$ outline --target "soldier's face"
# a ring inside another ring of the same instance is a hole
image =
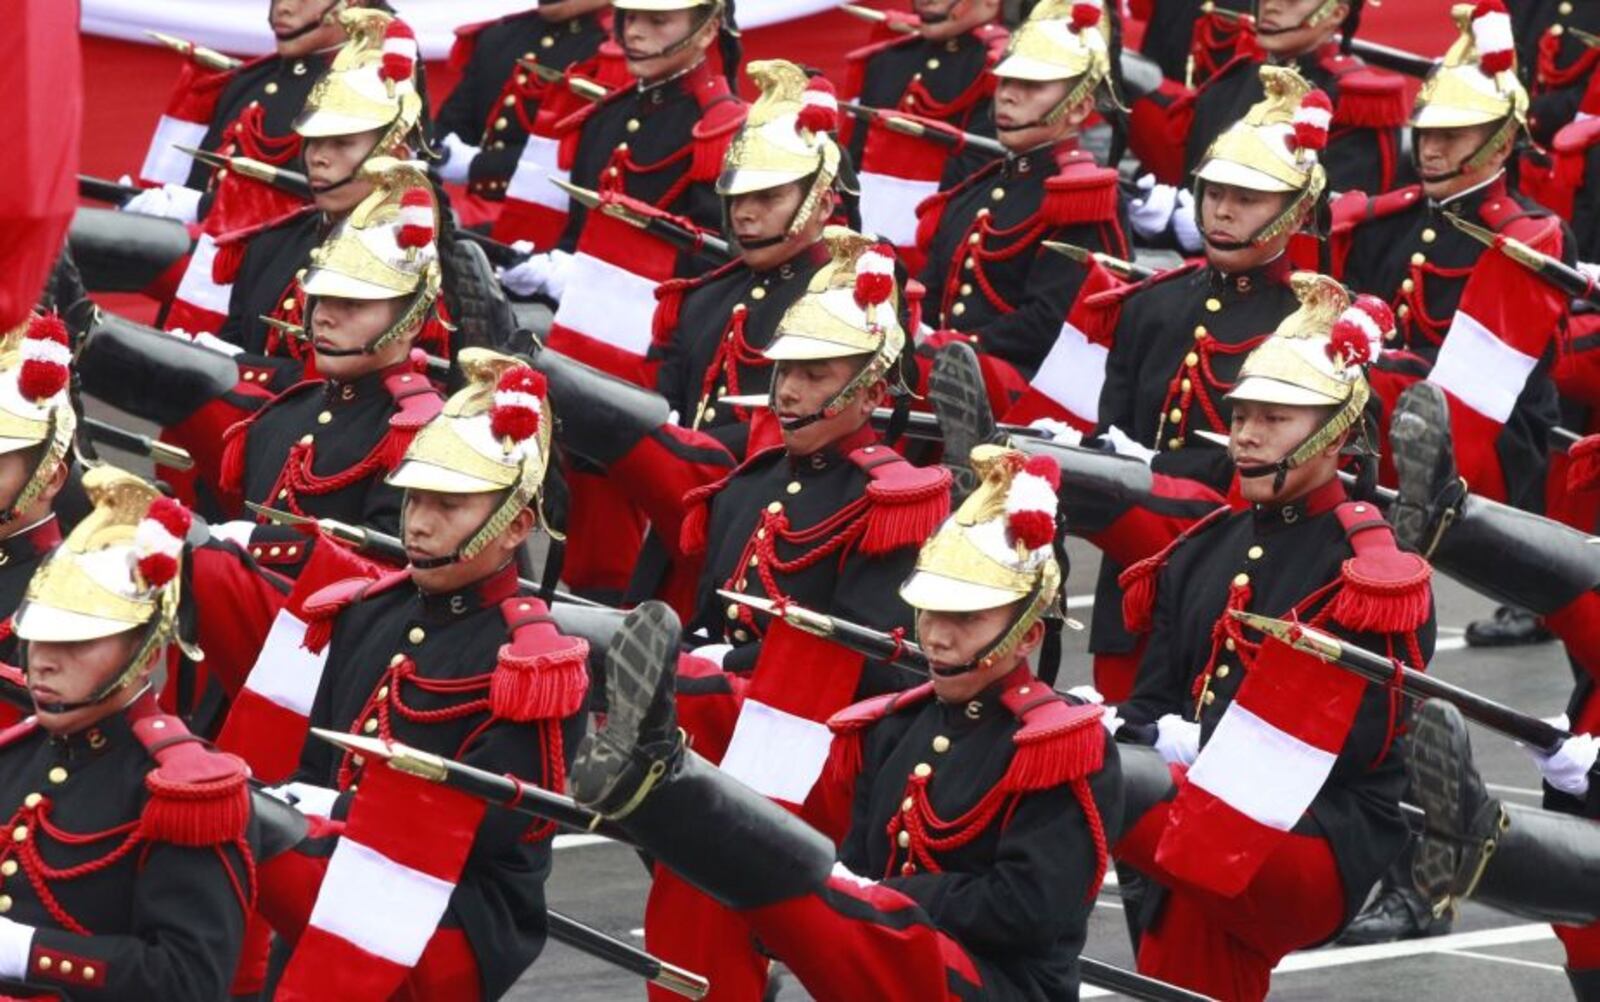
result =
[[[629,73],[642,80],[650,81],[666,79],[695,65],[716,36],[716,18],[709,21],[698,31],[692,31],[697,12],[692,10],[669,11],[621,11],[623,45]],[[695,37],[691,42],[669,53],[665,51],[689,36],[693,32]]]
[[[927,40],[940,41],[960,35],[977,26],[994,20],[999,15],[1001,0],[913,0],[912,9],[924,23],[921,33]]]
[[[784,234],[801,206],[807,190],[798,182],[732,197],[729,209],[729,217],[734,237],[741,243],[741,256],[745,264],[753,270],[762,271],[775,267],[792,257],[815,238],[805,239],[805,234],[768,246],[747,248],[742,245],[769,240]],[[820,206],[814,216],[826,219],[828,206]],[[820,230],[821,222],[814,217],[807,228]]]
[[[860,358],[778,362],[774,369],[776,411],[781,420],[793,420],[817,413],[847,385],[864,363]],[[793,455],[809,455],[855,432],[865,423],[885,394],[885,385],[880,381],[855,396],[840,412],[793,431],[783,430],[784,445]]]
[[[1018,613],[1016,603],[992,609],[963,612],[941,612],[918,610],[916,624],[918,642],[935,668],[949,668],[970,664],[1000,639]],[[1000,655],[991,666],[948,677],[933,673],[934,692],[943,702],[961,702],[970,699],[1015,668],[1036,647],[1043,632],[1042,624],[1035,623],[1016,646]]]
[[[315,203],[320,211],[336,217],[345,216],[373,191],[372,182],[354,176],[359,167],[372,152],[382,137],[383,129],[349,135],[317,137],[306,140],[304,156]]]
[[[1033,81],[1003,78],[997,82],[994,111],[999,140],[1010,150],[1022,152],[1061,138],[1081,123],[1084,117],[1072,109],[1054,124],[1037,124],[1067,97],[1072,81]]]
[[[275,35],[278,54],[286,58],[296,58],[340,44],[344,41],[343,30],[333,18],[324,20],[332,5],[332,0],[272,0],[269,13],[270,26]],[[312,30],[296,35],[309,25],[317,25]],[[349,6],[362,6],[357,0]]]
[[[1260,0],[1258,7],[1259,24],[1263,30],[1258,35],[1258,43],[1264,51],[1270,54],[1298,54],[1309,51],[1320,46],[1339,30],[1350,10],[1348,3],[1337,4],[1331,13],[1315,26],[1307,26],[1305,22],[1325,0]]]
[[[458,551],[494,512],[502,497],[500,493],[466,494],[409,489],[405,494],[402,506],[402,534],[408,558],[414,561],[447,556]],[[489,576],[507,563],[532,528],[532,512],[525,508],[507,529],[471,558],[438,568],[412,569],[413,582],[424,592],[441,593],[457,590]]]
[[[1286,246],[1293,230],[1265,243],[1234,248],[1230,246],[1246,241],[1278,217],[1288,205],[1292,195],[1287,193],[1263,192],[1231,185],[1207,182],[1204,186],[1198,204],[1199,226],[1206,239],[1205,250],[1209,263],[1226,274],[1247,271],[1277,257]]]
[[[1468,127],[1415,129],[1413,135],[1422,186],[1426,195],[1434,199],[1447,198],[1486,181],[1501,169],[1509,153],[1509,141],[1484,163],[1474,168],[1464,169],[1454,177],[1445,176],[1466,162],[1492,135],[1496,127],[1493,123]]]
[[[43,446],[36,447],[0,454],[0,510],[14,505],[42,457]],[[66,464],[58,464],[55,473],[37,498],[8,522],[0,526],[0,538],[6,538],[34,525],[51,513],[51,504],[66,480]]]
[[[133,630],[94,640],[74,642],[30,642],[27,648],[27,675],[30,694],[34,701],[40,725],[51,734],[70,734],[84,729],[117,711],[127,702],[127,695],[138,690],[149,669],[121,692],[93,705],[60,713],[51,713],[41,708],[40,704],[72,703],[87,700],[116,677],[135,653],[139,631]]]
[[[415,334],[399,337],[377,353],[344,355],[327,352],[358,351],[389,329],[399,318],[405,306],[405,299],[362,300],[325,296],[315,300],[310,326],[318,373],[329,379],[348,380],[379,371],[404,360]]]
[[[1236,465],[1242,467],[1268,466],[1284,458],[1320,427],[1329,415],[1326,407],[1276,404],[1237,400],[1233,405],[1228,449]],[[1252,504],[1283,504],[1307,494],[1336,475],[1340,443],[1336,441],[1310,460],[1287,472],[1282,489],[1273,491],[1275,476],[1240,478],[1241,494]]]

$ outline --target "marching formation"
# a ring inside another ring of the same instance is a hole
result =
[[[1445,52],[1409,53],[1361,37],[1364,0],[930,0],[843,7],[860,31],[836,78],[787,58],[745,60],[734,0],[558,0],[457,31],[445,92],[430,95],[416,31],[384,0],[271,0],[272,54],[244,60],[163,35],[184,66],[142,164],[119,182],[78,176],[85,207],[39,251],[55,268],[0,341],[0,808],[0,996],[27,999],[489,1000],[507,995],[554,938],[635,975],[650,998],[763,1002],[787,979],[816,1000],[1073,1000],[1086,985],[1152,1000],[1266,998],[1278,963],[1299,949],[1441,934],[1465,899],[1556,927],[1574,996],[1600,1000],[1600,546],[1600,193],[1600,4],[1519,0],[1413,5],[1452,34]],[[1435,570],[1502,604],[1466,638],[1485,647],[1560,640],[1576,679],[1566,718],[1546,722],[1432,676]],[[636,849],[650,874],[641,947],[546,906],[557,834],[582,831]],[[1466,722],[1528,749],[1544,807],[1500,801],[1475,768]],[[1063,656],[1069,536],[1100,551],[1087,662]],[[1108,875],[1118,883],[1136,970],[1085,955],[1089,920]],[[157,303],[153,325],[107,311],[104,294],[136,291]]]

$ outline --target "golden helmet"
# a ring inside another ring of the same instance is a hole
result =
[[[875,238],[838,226],[829,226],[822,236],[831,258],[810,279],[806,292],[788,309],[778,323],[773,340],[763,354],[773,361],[839,358],[860,355],[872,355],[883,363],[874,378],[884,375],[899,358],[906,345],[906,335],[898,316],[899,296],[893,252]]]
[[[462,494],[506,492],[506,497],[477,532],[458,549],[457,559],[470,559],[506,528],[521,509],[536,504],[551,455],[552,425],[545,378],[520,360],[485,349],[467,347],[457,358],[467,384],[447,401],[442,411],[415,436],[398,467],[387,477],[386,483],[400,488]]]
[[[380,129],[385,131],[374,152],[387,153],[406,140],[420,124],[424,104],[414,77],[420,53],[411,27],[388,12],[364,8],[346,8],[337,15],[348,39],[337,53],[327,74],[314,85],[293,128],[304,138],[351,135]]]
[[[1108,79],[1111,71],[1109,49],[1110,23],[1101,0],[1042,0],[1012,36],[1002,60],[992,71],[996,77],[1032,81],[1076,80],[1076,84],[1044,121],[1051,124]]]
[[[790,236],[804,228],[825,192],[832,187],[840,172],[841,151],[831,132],[837,127],[838,99],[825,78],[810,79],[800,66],[784,60],[766,60],[750,63],[747,72],[760,91],[741,130],[730,145],[715,189],[721,196],[730,197],[774,188],[812,178],[812,184],[788,231]]]
[[[1484,147],[1489,151],[1497,146],[1506,132],[1525,125],[1530,97],[1517,76],[1514,43],[1509,15],[1500,0],[1482,0],[1477,4],[1454,4],[1450,11],[1459,32],[1439,67],[1424,82],[1416,100],[1410,123],[1413,128],[1456,128],[1500,122],[1506,123]]]
[[[42,446],[40,455],[25,484],[7,510],[0,513],[0,522],[11,520],[40,496],[70,451],[78,419],[69,398],[71,352],[68,333],[59,316],[35,316],[0,338],[0,455]]]

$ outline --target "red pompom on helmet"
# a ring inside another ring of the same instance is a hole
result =
[[[431,193],[422,188],[411,188],[403,193],[399,215],[400,226],[396,240],[402,248],[412,249],[428,246],[434,239],[434,205]]]
[[[802,105],[797,117],[797,128],[816,134],[831,133],[837,130],[839,107],[835,87],[827,78],[820,76],[810,78],[802,98]]]
[[[1050,545],[1055,536],[1058,507],[1057,491],[1060,484],[1060,469],[1055,460],[1045,456],[1035,456],[1028,459],[1012,478],[1005,502],[1007,527],[1013,540],[1030,550],[1037,550]]]
[[[1319,152],[1327,147],[1333,111],[1333,104],[1327,93],[1320,89],[1314,89],[1303,97],[1293,116],[1292,124],[1295,149]]]
[[[1376,296],[1361,293],[1333,324],[1328,350],[1330,358],[1347,366],[1365,365],[1374,360],[1381,351],[1384,342],[1393,334],[1395,327],[1394,315],[1388,304]]]
[[[530,439],[539,432],[547,389],[545,376],[526,366],[518,366],[503,372],[496,385],[490,416],[491,431],[496,439],[508,440],[515,445]]]
[[[419,54],[419,48],[413,31],[409,25],[396,18],[387,27],[382,49],[381,78],[392,83],[411,81]]]
[[[893,291],[895,259],[893,249],[884,243],[864,252],[857,262],[854,295],[856,303],[864,309],[870,306],[881,305],[889,301]]]
[[[1471,27],[1474,43],[1478,53],[1480,67],[1485,74],[1493,75],[1513,69],[1515,65],[1515,50],[1510,16],[1502,0],[1479,0],[1472,12]]]
[[[1079,32],[1099,25],[1103,12],[1103,5],[1102,0],[1075,0],[1071,8],[1071,19],[1070,24],[1072,29]]]
[[[178,572],[183,545],[192,523],[192,516],[189,510],[176,500],[166,497],[159,497],[153,502],[136,528],[133,545],[138,574],[149,588],[161,588],[174,579]]]
[[[21,349],[22,362],[18,376],[18,389],[24,398],[36,404],[42,404],[62,391],[69,381],[71,353],[69,336],[63,321],[56,313],[31,318]]]

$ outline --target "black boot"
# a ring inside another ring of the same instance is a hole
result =
[[[680,629],[676,615],[661,602],[648,602],[629,612],[606,654],[608,711],[605,724],[580,743],[569,780],[573,798],[615,820],[639,847],[703,891],[730,907],[748,909],[785,900],[821,887],[836,861],[831,841],[787,811],[712,766],[684,747],[677,725],[672,692]]]
[[[192,250],[193,242],[185,225],[174,220],[96,208],[78,208],[71,225],[68,240],[83,281],[89,290],[101,292],[141,292]]]
[[[553,434],[563,450],[605,469],[631,451],[639,442],[669,421],[670,407],[664,397],[589,366],[549,348],[539,348],[530,363],[546,377],[557,423]]]
[[[1502,911],[1543,922],[1584,926],[1600,920],[1600,828],[1592,820],[1501,802],[1490,797],[1474,765],[1464,718],[1453,705],[1431,699],[1418,711],[1413,727],[1413,743],[1407,764],[1412,792],[1426,814],[1426,829],[1417,854],[1414,875],[1421,893],[1446,905],[1453,899],[1471,898]]]
[[[72,331],[80,346],[75,368],[83,391],[112,406],[165,427],[176,425],[210,402],[234,389],[239,382],[238,366],[228,355],[99,309],[92,310],[83,329]]]
[[[1385,871],[1376,895],[1336,939],[1340,945],[1368,945],[1448,934],[1453,926],[1453,916],[1448,909],[1436,915],[1431,903],[1416,890],[1411,876],[1417,840],[1411,839],[1400,857]]]
[[[977,475],[970,465],[969,458],[975,445],[1000,441],[977,355],[970,345],[957,342],[943,346],[936,355],[929,378],[929,399],[936,413],[944,444],[943,464],[952,472],[955,500],[960,501],[977,487]]]
[[[1545,643],[1555,639],[1554,634],[1546,628],[1539,617],[1527,609],[1503,605],[1496,610],[1490,619],[1472,621],[1465,630],[1465,638],[1468,645],[1474,647],[1498,647],[1519,646]]]
[[[1144,744],[1118,744],[1124,798],[1122,831],[1114,834],[1113,842],[1131,829],[1137,820],[1158,804],[1176,797],[1177,789],[1168,765],[1154,749]],[[1115,869],[1125,922],[1133,950],[1137,954],[1144,930],[1151,927],[1158,918],[1168,892],[1166,888],[1132,866],[1119,862]]]
[[[1387,512],[1401,542],[1428,557],[1435,567],[1489,597],[1538,615],[1553,613],[1600,585],[1600,548],[1588,544],[1586,535],[1559,522],[1469,494],[1455,471],[1448,426],[1448,406],[1439,387],[1419,382],[1400,396],[1391,423],[1390,444],[1399,480],[1399,492]]]
[[[451,339],[454,352],[466,347],[481,347],[504,353],[527,351],[531,346],[531,335],[521,332],[510,303],[482,247],[470,240],[458,236],[441,247],[445,272],[444,292],[452,319],[457,324],[457,334]]]

